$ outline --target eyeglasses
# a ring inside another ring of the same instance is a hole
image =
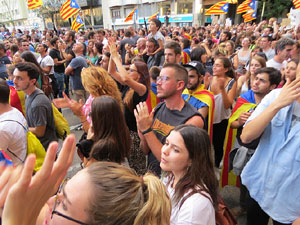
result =
[[[158,76],[156,80],[157,82],[161,82],[164,83],[169,80],[170,80],[170,77],[166,76]]]
[[[65,179],[65,181],[61,184],[55,197],[54,205],[51,213],[51,219],[53,218],[53,214],[55,214],[62,217],[66,219],[74,222],[78,224],[85,225],[89,225],[85,223],[78,220],[72,218],[59,212],[55,210],[56,206],[58,206],[60,204],[60,200],[58,198],[58,194],[60,194],[63,190],[66,184],[69,179]]]

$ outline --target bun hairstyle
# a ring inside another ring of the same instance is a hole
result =
[[[147,173],[144,177],[138,177],[133,170],[115,163],[107,162],[98,162],[92,164],[86,168],[93,188],[92,200],[88,212],[90,216],[88,224],[94,225],[98,224],[113,225],[159,225],[170,224],[171,208],[171,203],[165,187],[159,179],[152,174]]]

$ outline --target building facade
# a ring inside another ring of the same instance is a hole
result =
[[[206,24],[220,19],[224,20],[226,16],[205,16],[204,14],[206,9],[221,0],[102,0],[103,12],[103,22],[104,28],[112,28],[116,29],[125,28],[128,26],[136,26],[136,28],[144,26],[144,18],[146,19],[157,12],[159,12],[159,18],[163,24],[166,22],[165,19],[167,15],[170,25],[175,26],[205,25]],[[136,19],[128,22],[124,22],[125,19],[134,8],[137,8],[138,11]],[[230,6],[231,8],[236,6]]]

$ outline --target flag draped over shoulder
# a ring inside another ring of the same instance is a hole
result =
[[[217,3],[209,8],[205,13],[205,15],[214,15],[227,14],[229,5],[228,1],[226,0],[227,1],[222,1]]]
[[[84,24],[79,15],[77,15],[76,19],[73,20],[72,24],[71,29],[77,32],[80,27],[84,25]]]
[[[300,9],[300,0],[293,0],[293,3],[296,9]]]
[[[239,97],[235,106],[229,119],[225,137],[224,146],[223,163],[223,167],[221,173],[220,185],[223,187],[227,185],[238,186],[239,186],[239,181],[238,176],[237,176],[230,171],[229,170],[229,154],[233,147],[236,139],[237,129],[230,128],[231,122],[236,121],[243,112],[247,112],[251,109],[254,109],[256,106],[254,96],[254,94],[252,90],[250,90]]]
[[[17,109],[25,116],[25,93],[22,91],[17,91],[13,86],[9,85],[10,90],[9,103],[11,106],[16,108]]]
[[[148,112],[151,113],[153,109],[157,106],[158,103],[162,102],[162,99],[158,98],[157,95],[157,84],[153,83],[151,83],[151,88],[148,95],[146,102],[146,103],[148,107]]]
[[[254,1],[252,0],[246,0],[240,4],[237,8],[236,14],[240,14],[254,9],[250,6],[251,3],[255,5]]]
[[[158,12],[154,14],[148,18],[148,21],[152,20],[152,19],[160,17],[159,16],[159,12]]]
[[[72,16],[79,12],[80,8],[76,1],[74,0],[67,0],[62,6],[60,10],[60,14],[63,20],[67,20],[68,19]]]
[[[133,17],[134,13],[137,13],[137,8],[136,8],[125,18],[124,22],[127,22],[133,20]]]
[[[214,94],[211,92],[205,89],[203,84],[196,89],[196,90],[191,93],[190,92],[187,88],[185,89],[184,90],[182,94],[184,100],[195,106],[196,102],[198,102],[198,100],[204,103],[208,106],[208,133],[210,137],[211,142],[212,142],[213,132],[213,124],[215,108],[215,103]]]
[[[42,6],[43,4],[42,0],[28,0],[28,9],[34,9]]]

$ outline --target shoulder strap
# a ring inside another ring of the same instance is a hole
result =
[[[3,122],[10,121],[11,122],[15,122],[22,126],[25,131],[27,131],[26,127],[18,121],[14,120],[2,120],[4,121],[0,121],[0,123]]]
[[[25,131],[27,131],[27,130],[24,125],[19,122],[20,121],[12,120],[2,120],[4,121],[0,121],[0,123],[3,122],[10,121],[11,122],[15,122],[22,126]],[[24,163],[24,160],[20,159],[17,155],[7,148],[8,152],[10,153],[23,163]]]

